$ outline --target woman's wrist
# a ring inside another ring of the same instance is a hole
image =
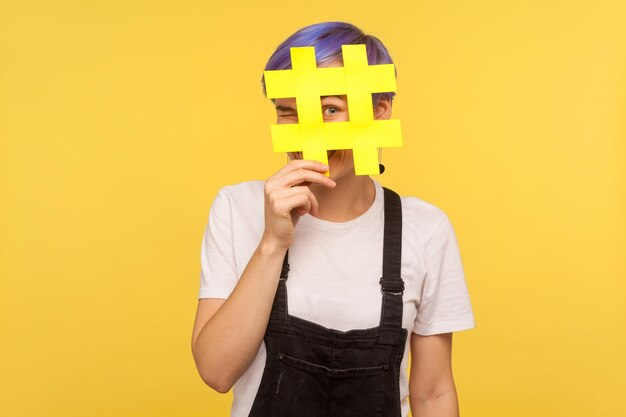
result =
[[[264,234],[259,244],[257,249],[260,254],[267,257],[273,257],[278,256],[282,258],[285,254],[288,248],[280,244],[277,239],[273,238],[265,233]]]

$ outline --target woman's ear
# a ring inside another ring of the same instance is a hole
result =
[[[381,98],[379,100],[374,108],[374,119],[389,119],[391,115],[391,110],[392,108],[390,99]]]

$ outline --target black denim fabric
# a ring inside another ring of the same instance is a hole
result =
[[[287,305],[286,282],[289,270],[288,252],[285,258],[267,329],[264,338],[267,351],[267,357],[262,379],[249,416],[254,417],[401,417],[399,386],[399,374],[407,337],[407,330],[402,328],[402,297],[404,283],[400,276],[402,227],[401,198],[394,192],[384,187],[384,219],[383,276],[380,281],[383,300],[380,325],[374,328],[339,331],[288,314]]]

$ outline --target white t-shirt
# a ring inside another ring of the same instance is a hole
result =
[[[294,240],[289,250],[290,271],[287,286],[289,314],[341,331],[379,326],[382,296],[379,280],[382,274],[384,203],[382,186],[374,180],[376,191],[374,203],[366,212],[351,221],[338,223],[321,220],[306,214],[296,224]],[[447,215],[435,206],[415,197],[402,197],[403,226],[401,275],[405,283],[403,298],[403,328],[421,335],[431,335],[474,328],[475,324],[455,234]],[[214,200],[202,244],[199,298],[228,298],[261,239],[264,228],[264,181],[251,181],[222,188]],[[247,417],[260,384],[266,358],[266,344],[262,343],[255,360],[233,387],[234,400],[231,417]],[[407,365],[410,340],[408,336],[400,373],[401,414],[406,417],[409,411]]]

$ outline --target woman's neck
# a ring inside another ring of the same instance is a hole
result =
[[[344,222],[352,220],[358,217],[370,208],[374,201],[376,193],[375,185],[369,176],[360,176],[352,175],[337,181],[336,185],[332,190],[324,187],[310,187],[318,202],[318,218],[322,220],[334,222]]]

